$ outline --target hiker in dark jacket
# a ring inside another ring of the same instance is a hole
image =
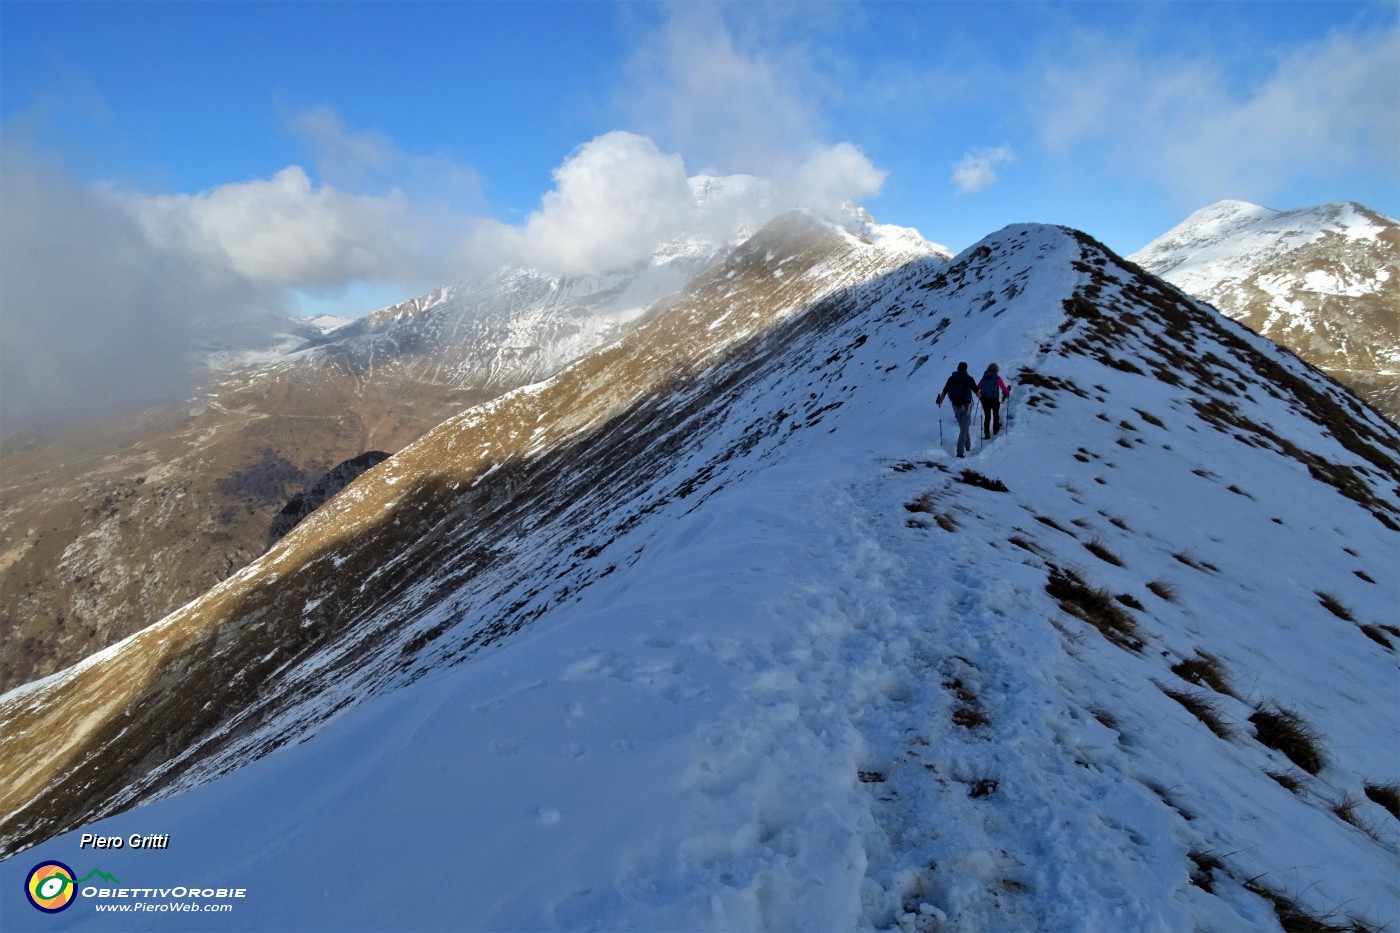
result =
[[[945,396],[951,401],[953,409],[960,431],[957,444],[957,457],[963,457],[965,453],[971,450],[970,426],[971,422],[971,409],[978,383],[969,375],[967,362],[960,362],[957,371],[950,376],[941,392],[937,395],[937,402],[940,406]]]
[[[997,363],[990,363],[978,385],[978,391],[983,408],[983,439],[989,439],[1001,430],[1000,406],[1003,399],[1009,397],[1010,391],[1006,384],[999,376]]]

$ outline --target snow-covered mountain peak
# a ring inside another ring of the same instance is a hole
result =
[[[1225,202],[1205,208],[1129,258],[1264,335],[1288,347],[1358,391],[1392,419],[1400,419],[1400,234],[1400,222],[1350,201],[1285,211],[1274,211],[1241,202]]]
[[[853,203],[848,202],[844,208],[844,215],[841,219],[850,229],[886,249],[904,252],[912,258],[923,256],[932,256],[941,259],[951,259],[953,254],[946,247],[926,240],[919,231],[913,228],[877,223],[869,213]]]
[[[11,849],[71,828],[123,835],[151,825],[185,840],[179,878],[248,887],[241,926],[565,929],[1272,929],[1287,915],[1380,925],[1400,913],[1400,831],[1383,801],[1398,793],[1393,560],[1400,528],[1400,432],[1293,357],[1067,229],[1009,226],[948,261],[907,258],[812,214],[791,213],[723,257],[622,337],[546,380],[459,415],[363,477],[236,579],[97,660],[0,699],[0,752],[19,779],[0,789],[0,834]],[[1005,429],[955,460],[952,417],[933,400],[957,361],[998,362],[1014,388]],[[77,859],[72,834],[0,864],[0,883],[13,890],[38,858]],[[404,898],[427,866],[454,879],[453,897]],[[149,885],[140,853],[114,852],[102,870]],[[177,927],[179,915],[147,914],[141,928]],[[364,884],[339,883],[349,849]],[[1288,741],[1290,722],[1315,738]]]
[[[1397,222],[1352,202],[1340,202],[1282,212],[1241,201],[1223,201],[1200,210],[1129,258],[1196,295],[1231,273],[1221,266],[1256,266],[1319,241],[1330,235],[1349,241],[1372,241],[1389,231],[1393,237]]]

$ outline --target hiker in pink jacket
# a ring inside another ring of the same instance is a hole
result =
[[[990,363],[978,384],[978,392],[983,409],[984,418],[983,439],[989,439],[1001,430],[1000,406],[1002,400],[1009,397],[1010,391],[1007,385],[999,376],[997,363]]]

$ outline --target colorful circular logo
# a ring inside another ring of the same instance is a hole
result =
[[[75,873],[67,865],[56,861],[47,861],[35,866],[27,876],[25,888],[28,900],[36,909],[48,913],[56,913],[68,908],[76,897]]]

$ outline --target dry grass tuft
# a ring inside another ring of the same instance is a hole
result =
[[[1103,515],[1110,523],[1121,530],[1128,531],[1132,530],[1123,518],[1101,510],[1099,514]]]
[[[1195,656],[1181,661],[1171,667],[1172,672],[1188,682],[1211,689],[1220,694],[1236,696],[1229,683],[1225,668],[1219,658],[1207,652],[1197,649]]]
[[[1304,782],[1296,776],[1285,772],[1265,771],[1266,775],[1286,789],[1296,794],[1300,792],[1304,786]]]
[[[1176,590],[1172,585],[1164,581],[1158,580],[1148,581],[1146,586],[1153,594],[1166,601],[1171,602],[1176,602]]]
[[[1145,645],[1136,621],[1119,606],[1112,595],[1105,590],[1090,587],[1073,571],[1064,570],[1052,564],[1046,591],[1057,600],[1062,609],[1094,627],[1115,644],[1133,651],[1140,651]]]
[[[1351,612],[1332,595],[1319,591],[1315,592],[1321,604],[1332,614],[1345,621],[1355,621]]]
[[[1249,720],[1256,728],[1256,737],[1259,742],[1284,754],[1296,765],[1311,774],[1317,774],[1325,762],[1319,734],[1295,712],[1279,706],[1259,706]]]
[[[1383,838],[1377,826],[1367,819],[1363,813],[1358,813],[1357,809],[1361,804],[1361,800],[1344,791],[1340,799],[1332,805],[1331,810],[1340,819],[1359,830],[1375,841],[1381,842]]]
[[[934,521],[941,529],[951,532],[956,531],[958,527],[956,519],[952,513],[946,511],[938,512],[936,498],[933,493],[927,493],[904,505],[906,511],[920,515],[931,515]],[[908,523],[910,527],[925,528],[929,526],[920,519],[911,519]]]
[[[932,494],[926,494],[904,505],[905,509],[910,512],[914,513],[935,514],[935,502]]]
[[[1100,539],[1095,538],[1084,544],[1085,548],[1100,559],[1112,565],[1120,567],[1124,566],[1122,560],[1119,558],[1104,545]]]
[[[1359,626],[1360,630],[1369,638],[1384,647],[1390,650],[1394,651],[1394,646],[1381,627],[1373,625],[1368,625],[1364,624]]]
[[[957,697],[959,704],[954,710],[951,716],[952,722],[956,725],[970,729],[985,725],[990,721],[982,708],[976,695],[963,681],[959,676],[943,682],[943,686]]]
[[[960,482],[990,491],[1003,492],[1009,492],[1008,488],[1001,480],[990,478],[971,469],[964,469],[956,479]]]
[[[1012,535],[1008,538],[1008,542],[1015,546],[1032,553],[1037,553],[1037,548],[1030,540],[1021,535]]]
[[[1135,409],[1133,410],[1141,417],[1143,421],[1151,425],[1161,428],[1165,427],[1164,423],[1156,416],[1141,409]]]
[[[1400,821],[1400,784],[1376,785],[1368,783],[1364,785],[1364,790],[1367,797],[1384,808],[1396,819]]]
[[[1110,713],[1101,709],[1096,708],[1089,710],[1095,719],[1107,728],[1117,731],[1119,726],[1118,720]]]
[[[1183,552],[1179,552],[1172,555],[1177,561],[1193,569],[1204,572],[1218,572],[1219,568],[1211,563],[1195,558],[1188,554]]]
[[[1188,853],[1188,857],[1195,866],[1195,870],[1191,872],[1190,879],[1192,884],[1203,889],[1209,893],[1213,893],[1214,875],[1215,871],[1224,867],[1222,862],[1209,852],[1193,852]]]
[[[1227,740],[1233,738],[1233,730],[1224,722],[1217,703],[1206,694],[1201,692],[1176,691],[1164,688],[1164,692],[1183,706],[1220,738]]]
[[[1372,928],[1353,918],[1347,918],[1344,925],[1338,925],[1326,917],[1318,917],[1307,912],[1293,899],[1279,892],[1266,887],[1256,878],[1246,882],[1243,888],[1267,900],[1273,908],[1280,925],[1284,933],[1372,933]]]

